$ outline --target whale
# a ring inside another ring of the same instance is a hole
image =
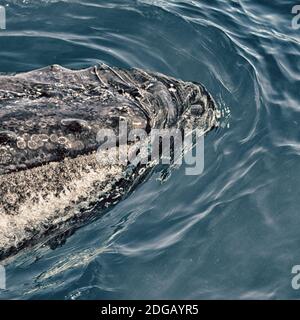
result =
[[[56,243],[80,226],[98,217],[127,196],[131,192],[149,175],[150,164],[134,164],[99,161],[99,140],[97,136],[100,130],[109,130],[118,134],[121,120],[126,122],[127,130],[143,130],[148,134],[154,129],[181,129],[187,126],[196,126],[206,133],[217,126],[217,106],[211,95],[202,84],[180,80],[159,73],[135,69],[124,69],[101,64],[86,69],[74,70],[55,65],[23,73],[0,75],[0,260],[4,260],[17,254],[23,249],[31,247],[39,243]],[[117,139],[117,148],[122,148],[124,143]]]

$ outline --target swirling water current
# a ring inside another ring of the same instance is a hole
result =
[[[0,0],[0,5],[6,6],[7,30],[0,30],[0,73],[12,73],[26,71],[54,64],[77,69],[101,63],[126,68],[135,67],[167,74],[174,77],[203,83],[214,97],[222,111],[221,128],[208,134],[205,140],[205,166],[203,174],[196,176],[185,176],[185,167],[174,170],[166,181],[160,181],[160,172],[156,172],[127,198],[102,217],[80,229],[61,246],[53,250],[46,247],[40,247],[27,251],[6,265],[7,289],[0,291],[0,298],[23,299],[168,299],[277,299],[300,298],[300,292],[291,287],[293,265],[300,264],[300,131],[300,31],[292,28],[292,8],[296,3],[286,0],[269,1],[229,0],[61,0]]]

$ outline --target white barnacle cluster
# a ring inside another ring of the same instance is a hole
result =
[[[177,91],[177,89],[173,86],[175,85],[171,83],[169,88],[167,89],[171,92],[176,93]]]
[[[0,147],[0,164],[5,165],[10,164],[12,160],[15,153],[15,150],[11,147],[7,145],[4,145]]]
[[[20,132],[24,132],[24,133],[35,129],[38,130],[44,130],[48,127],[54,126],[56,124],[56,120],[54,118],[50,117],[42,117],[37,121],[34,119],[26,119],[28,120],[19,119],[12,117],[11,119],[1,122],[1,124],[5,129],[6,127],[8,131],[17,129]]]
[[[84,144],[82,141],[76,140],[74,135],[70,134],[66,135],[67,136],[54,133],[49,135],[45,134],[31,134],[25,133],[17,138],[17,149],[23,150],[27,148],[31,150],[36,150],[44,147],[49,150],[52,150],[56,146],[60,146],[66,149],[82,150],[84,148]]]

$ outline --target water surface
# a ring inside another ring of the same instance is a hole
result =
[[[281,0],[276,1],[174,0],[91,0],[87,1],[29,0],[0,0],[0,5],[6,5],[7,29],[0,32],[0,73],[22,72],[52,64],[58,64],[71,68],[84,68],[102,62],[123,68],[138,67],[146,70],[157,71],[179,78],[203,83],[212,94],[223,111],[221,127],[205,137],[205,170],[201,176],[186,176],[184,166],[173,171],[168,180],[161,182],[159,170],[125,200],[95,222],[80,229],[55,251],[44,246],[28,251],[7,265],[7,290],[0,292],[0,298],[29,299],[136,299],[155,298],[190,299],[241,298],[251,299],[300,298],[300,293],[291,288],[291,270],[293,265],[300,264],[300,135],[299,131],[300,111],[300,31],[291,28],[293,1]]]

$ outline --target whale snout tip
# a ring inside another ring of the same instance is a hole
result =
[[[216,126],[217,122],[217,118],[216,116],[218,108],[216,103],[206,88],[202,84],[195,82],[190,82],[185,85],[184,90],[185,98],[184,109],[183,113],[186,114],[189,119],[189,122],[194,124],[194,126],[199,127],[212,128]]]

